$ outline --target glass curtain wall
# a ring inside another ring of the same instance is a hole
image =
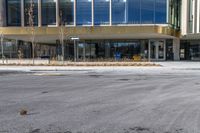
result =
[[[91,0],[77,0],[76,3],[76,24],[79,25],[91,25],[92,23],[92,4]]]
[[[155,20],[155,16],[156,18],[155,13],[155,0],[141,0],[141,23],[144,24],[152,24],[156,23]]]
[[[129,0],[127,1],[128,5],[128,16],[127,14],[128,18],[128,23],[133,24],[140,24],[141,22],[141,17],[140,19],[141,15],[141,0]]]
[[[167,22],[167,1],[165,0],[156,0],[155,3],[155,10],[156,8],[155,13],[155,21],[157,24]]]
[[[21,24],[21,1],[19,0],[7,0],[7,25],[10,26],[20,26]]]
[[[126,12],[127,12],[126,9],[126,0],[112,0],[112,24],[122,24],[126,23],[126,18],[125,20]]]
[[[74,0],[60,0],[59,3],[60,7],[58,8],[60,8],[60,12],[61,18],[62,23],[65,23],[65,25],[73,25],[74,23]]]
[[[42,3],[42,25],[55,25],[56,23],[56,1],[54,0],[43,0],[41,1]]]
[[[175,28],[179,29],[180,27],[180,22],[181,24],[180,20],[181,16],[180,18],[181,14],[181,0],[170,0],[169,3],[169,23]],[[189,0],[191,1],[193,0]]]
[[[24,11],[25,21],[25,26],[29,26],[29,19],[30,15],[29,17],[28,13],[31,7],[31,0],[24,0],[24,9],[25,13]],[[38,0],[33,0],[33,10],[34,14],[33,12],[33,17],[34,25],[38,25]]]
[[[112,0],[112,23],[115,24],[166,24],[167,10],[167,0]]]
[[[110,0],[94,0],[94,24],[97,25],[104,25],[109,24],[109,14]]]

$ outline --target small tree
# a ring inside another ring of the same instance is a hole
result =
[[[64,45],[65,31],[65,24],[62,17],[63,15],[62,14],[62,10],[60,10],[59,17],[59,39],[61,44],[62,50],[62,61],[64,65],[64,59],[65,55],[64,50]]]
[[[1,49],[2,62],[4,65],[4,48],[3,43],[4,37],[3,30],[1,30],[0,33]],[[1,13],[0,18],[0,26],[3,26],[3,15]]]
[[[32,44],[32,59],[34,65],[35,59],[35,43],[36,29],[34,25],[34,17],[35,19],[34,14],[34,6],[35,8],[34,0],[30,0],[30,4],[27,10],[28,19],[28,23],[29,27],[28,29],[30,33],[31,37],[30,36],[30,40]]]

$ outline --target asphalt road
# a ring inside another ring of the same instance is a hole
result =
[[[200,70],[192,70],[188,73],[185,73],[186,69],[175,73],[162,72],[164,73],[141,73],[106,72],[92,72],[88,71],[78,72],[46,72],[28,73],[0,71],[0,133],[200,133]],[[23,109],[27,110],[29,114],[22,116],[18,113]]]

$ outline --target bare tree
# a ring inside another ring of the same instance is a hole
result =
[[[62,10],[60,10],[59,19],[59,37],[62,49],[62,61],[64,65],[65,52],[64,54],[64,45],[65,31],[65,22],[64,22],[62,17],[63,15],[62,14]]]
[[[34,25],[34,17],[35,19],[34,13],[34,9],[35,5],[34,0],[30,0],[30,3],[28,9],[27,7],[28,22],[29,27],[28,28],[29,31],[31,36],[30,39],[30,40],[32,44],[32,59],[34,65],[35,62],[35,41],[36,31],[36,27]]]
[[[3,43],[4,37],[3,30],[1,30],[0,33],[1,46],[1,50],[2,62],[4,65],[4,48]],[[3,15],[1,13],[0,18],[0,26],[3,26]]]

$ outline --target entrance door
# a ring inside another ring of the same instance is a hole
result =
[[[152,60],[159,60],[157,61],[161,60],[165,60],[165,41],[163,40],[150,40],[149,43],[149,59]]]

